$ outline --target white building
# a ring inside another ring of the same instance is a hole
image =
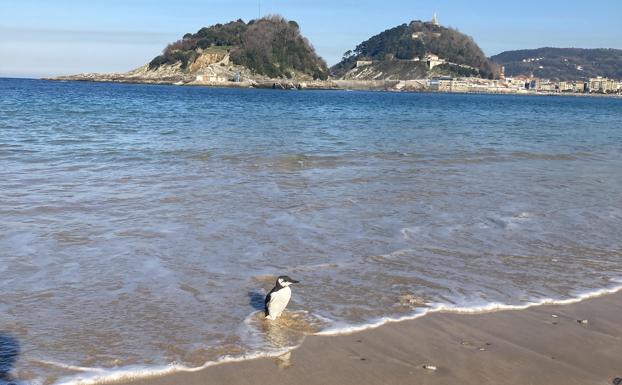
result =
[[[428,54],[427,56],[426,54],[425,61],[427,62],[429,69],[432,69],[437,66],[446,63],[446,61],[445,60],[440,58],[436,55],[432,54]]]
[[[438,21],[436,12],[435,12],[432,19],[431,23],[437,26],[439,26],[440,25]]]
[[[589,88],[590,92],[608,92],[617,91],[617,82],[612,79],[605,78],[601,76],[597,76],[599,77],[589,79]]]

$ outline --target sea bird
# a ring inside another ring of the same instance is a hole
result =
[[[265,299],[265,317],[270,320],[276,320],[281,314],[289,302],[291,297],[291,290],[289,286],[294,283],[298,283],[299,281],[294,280],[287,276],[279,276],[276,281],[276,285],[267,295]]]

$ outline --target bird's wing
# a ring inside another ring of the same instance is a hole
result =
[[[272,299],[272,295],[276,290],[276,288],[274,288],[266,295],[264,305],[265,305],[265,309],[264,309],[266,316],[269,315],[269,311],[268,306],[270,302]]]

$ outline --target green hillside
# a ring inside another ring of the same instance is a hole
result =
[[[193,62],[205,51],[223,50],[230,55],[231,62],[244,66],[256,73],[274,78],[290,78],[299,73],[307,75],[317,79],[326,79],[328,75],[328,69],[325,62],[319,57],[307,39],[301,36],[298,24],[294,21],[288,21],[279,16],[271,16],[246,23],[241,20],[202,28],[194,34],[188,33],[182,39],[170,44],[164,49],[163,53],[152,60],[149,65],[150,70],[155,70],[164,65],[180,63],[182,70],[188,70]]]
[[[434,54],[448,62],[440,70],[447,74],[453,74],[457,76],[479,76],[491,79],[496,73],[496,69],[472,38],[454,29],[441,26],[431,22],[413,21],[408,24],[404,24],[387,30],[357,45],[355,49],[344,54],[342,61],[331,68],[332,73],[336,76],[343,76],[349,71],[355,68],[357,61],[371,61],[379,63],[386,67],[387,65],[404,66],[403,62],[412,62],[417,58],[423,59],[427,54]],[[413,69],[421,65],[412,64]]]
[[[494,62],[504,66],[506,76],[524,75],[528,76],[532,75],[536,77],[561,80],[584,80],[591,77],[601,76],[618,79],[622,79],[622,50],[616,49],[592,49],[570,48],[554,48],[546,47],[537,49],[509,51],[490,57]]]

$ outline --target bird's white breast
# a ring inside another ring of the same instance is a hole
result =
[[[270,318],[274,319],[280,316],[283,311],[286,307],[291,297],[291,289],[288,287],[284,287],[279,290],[271,294],[270,300],[268,304],[268,310]]]

